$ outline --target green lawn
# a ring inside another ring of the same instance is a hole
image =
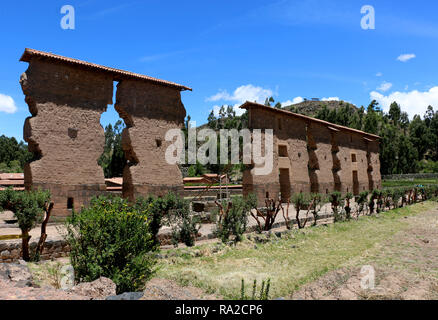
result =
[[[389,187],[413,186],[418,185],[425,185],[436,184],[438,183],[437,179],[417,179],[413,180],[383,180],[382,183],[382,187],[386,188]]]
[[[427,202],[383,213],[378,217],[362,217],[357,221],[353,221],[309,228],[302,230],[294,230],[281,238],[273,240],[265,244],[256,244],[252,241],[246,240],[235,247],[226,247],[217,253],[212,253],[212,248],[218,245],[214,243],[207,244],[193,248],[187,251],[180,249],[174,249],[178,252],[187,252],[175,257],[169,257],[160,261],[160,268],[156,276],[175,280],[183,285],[190,284],[204,289],[209,293],[216,293],[221,295],[226,299],[234,299],[240,296],[241,279],[245,279],[247,286],[247,294],[250,294],[252,280],[257,279],[259,284],[267,278],[271,278],[271,286],[270,297],[288,296],[302,285],[318,278],[329,271],[345,266],[365,255],[375,252],[379,249],[379,244],[388,239],[398,232],[407,228],[409,224],[404,217],[417,214],[436,207],[437,202]],[[198,257],[186,253],[196,252]]]

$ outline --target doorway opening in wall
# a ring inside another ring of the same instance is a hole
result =
[[[97,163],[103,168],[105,179],[116,178],[123,178],[123,172],[126,162],[125,154],[122,148],[122,131],[125,129],[126,125],[124,121],[114,107],[114,104],[116,100],[115,94],[117,85],[117,82],[114,82],[113,101],[113,105],[108,105],[107,110],[101,116],[100,122],[105,131],[105,140],[104,149],[102,154]],[[121,183],[122,179],[120,179],[121,181],[114,180],[111,186]]]
[[[286,202],[290,199],[291,195],[291,189],[290,178],[289,169],[279,169],[279,178],[280,186],[281,200],[282,202]]]
[[[353,171],[352,173],[353,179],[353,193],[354,195],[358,195],[359,193],[359,188],[358,173],[357,171]]]

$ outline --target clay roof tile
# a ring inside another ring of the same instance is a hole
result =
[[[128,78],[142,80],[147,81],[166,86],[176,88],[182,91],[184,90],[188,90],[192,91],[192,89],[188,87],[175,83],[168,81],[155,78],[148,76],[127,71],[104,66],[80,60],[72,58],[62,56],[47,52],[26,48],[23,54],[20,59],[20,61],[29,62],[35,57],[45,59],[81,66],[85,68],[99,71],[108,73],[113,75],[115,81],[117,81]]]
[[[339,125],[331,123],[330,122],[314,118],[304,115],[285,110],[263,105],[258,103],[246,101],[240,108],[245,109],[255,108],[259,108],[270,111],[280,113],[302,119],[308,121],[319,123],[327,126],[332,130],[334,129],[348,131],[357,133],[367,137],[372,138],[368,141],[372,141],[380,139],[380,136],[372,134],[359,130]]]

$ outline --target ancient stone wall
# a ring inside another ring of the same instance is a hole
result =
[[[169,164],[165,161],[165,151],[172,142],[165,141],[165,135],[168,130],[182,127],[186,113],[185,109],[181,101],[180,92],[174,89],[140,81],[130,80],[122,80],[117,87],[115,107],[127,125],[123,132],[122,139],[123,148],[129,163],[124,169],[123,192],[124,196],[132,199],[137,195],[146,195],[150,194],[163,195],[171,191],[179,193],[183,190],[182,174],[177,165]]]
[[[311,118],[280,111],[259,105],[248,107],[250,129],[274,129],[274,169],[268,176],[256,175],[250,170],[244,171],[243,186],[243,194],[256,193],[259,201],[259,205],[263,205],[267,196],[277,199],[280,193],[284,201],[288,199],[282,195],[300,192],[307,192],[330,193],[337,190],[343,193],[351,192],[357,194],[363,191],[381,187],[379,151],[379,143],[376,138],[372,139],[367,138],[365,133],[340,127],[329,123],[316,121]],[[288,174],[290,180],[289,187],[291,192],[285,192],[288,187],[284,177]]]
[[[379,149],[380,151],[379,142],[377,141],[371,141],[369,142],[368,143],[368,165],[369,179],[373,189],[380,189],[382,186],[380,170],[380,164]]]
[[[260,176],[254,174],[254,167],[263,167],[263,165],[258,165],[254,164],[252,168],[247,170],[243,174],[243,185],[244,195],[251,193],[256,194],[258,199],[261,204],[264,204],[264,200],[266,196],[273,197],[278,197],[280,191],[280,187],[278,181],[278,157],[274,157],[273,170],[269,175]],[[250,128],[253,126],[260,129],[273,129],[272,124],[275,123],[275,116],[272,114],[259,114],[257,110],[254,110],[254,114],[251,115],[250,124]],[[265,135],[264,130],[262,130],[261,147],[263,157],[265,153]],[[276,145],[277,138],[274,134],[274,145]],[[274,147],[274,154],[276,151]]]
[[[145,76],[31,49],[26,49],[20,61],[29,62],[29,67],[21,77],[20,82],[32,116],[26,119],[24,127],[24,138],[34,156],[33,160],[25,167],[24,179],[26,189],[41,188],[50,190],[54,203],[53,216],[68,216],[73,208],[78,209],[88,204],[91,197],[106,192],[103,170],[98,164],[98,160],[103,152],[105,140],[104,131],[100,123],[101,114],[106,111],[108,104],[112,104],[113,82],[118,81],[116,109],[124,120],[127,126],[123,133],[123,146],[128,164],[124,171],[123,195],[132,199],[137,195],[161,195],[172,190],[177,192],[183,190],[182,175],[177,165],[168,165],[165,159],[165,151],[170,142],[165,142],[165,135],[168,129],[181,129],[186,114],[181,99],[180,91],[192,89],[174,83]]]
[[[100,123],[101,115],[112,102],[113,86],[112,78],[107,75],[63,64],[36,59],[32,59],[27,70],[21,77],[20,82],[32,116],[26,119],[24,129],[24,138],[34,156],[35,160],[25,167],[25,185],[27,189],[40,187],[50,190],[55,203],[54,212],[58,215],[68,215],[72,206],[78,208],[87,203],[90,197],[106,190],[103,172],[97,162],[102,152],[104,144],[104,130]]]
[[[312,185],[312,193],[330,193],[334,191],[334,180],[332,171],[333,167],[332,148],[331,133],[328,127],[314,122],[309,122],[307,127],[309,146],[309,157],[312,153],[310,168],[311,174],[316,176],[316,180]]]

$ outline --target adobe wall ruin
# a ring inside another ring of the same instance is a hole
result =
[[[243,194],[256,193],[260,205],[264,205],[264,199],[268,197],[277,199],[280,195],[283,201],[287,201],[292,193],[311,192],[328,194],[334,191],[339,191],[343,193],[351,192],[357,194],[363,191],[381,187],[379,151],[379,137],[374,135],[304,116],[254,103],[247,102],[240,107],[248,110],[249,125],[250,129],[273,129],[274,135],[274,153],[273,170],[268,176],[255,175],[253,169],[245,170],[243,177]]]
[[[183,186],[182,175],[177,165],[168,165],[165,161],[165,132],[171,128],[182,128],[186,110],[181,101],[180,91],[192,89],[169,82],[144,76],[26,48],[21,60],[29,63],[28,69],[21,76],[20,83],[32,116],[26,119],[24,127],[24,138],[34,156],[33,161],[26,165],[24,175],[26,189],[41,188],[50,190],[55,205],[53,215],[62,216],[70,215],[73,205],[76,210],[89,203],[91,197],[106,192],[103,170],[97,163],[103,151],[105,139],[104,130],[100,123],[101,115],[112,102],[114,81],[118,81],[116,107],[127,126],[123,133],[123,146],[129,163],[124,171],[124,179],[123,194],[132,199],[138,195],[163,194],[164,190],[182,190]]]
[[[170,88],[148,83],[129,80],[122,80],[117,87],[115,108],[124,120],[127,126],[124,130],[122,136],[122,145],[127,158],[130,164],[124,168],[123,195],[133,200],[136,195],[145,195],[150,194],[163,195],[169,192],[180,193],[183,189],[183,179],[182,174],[178,166],[169,164],[165,161],[165,151],[171,143],[164,140],[166,132],[170,129],[180,128],[183,124],[186,113],[185,109],[181,101],[180,92]]]

